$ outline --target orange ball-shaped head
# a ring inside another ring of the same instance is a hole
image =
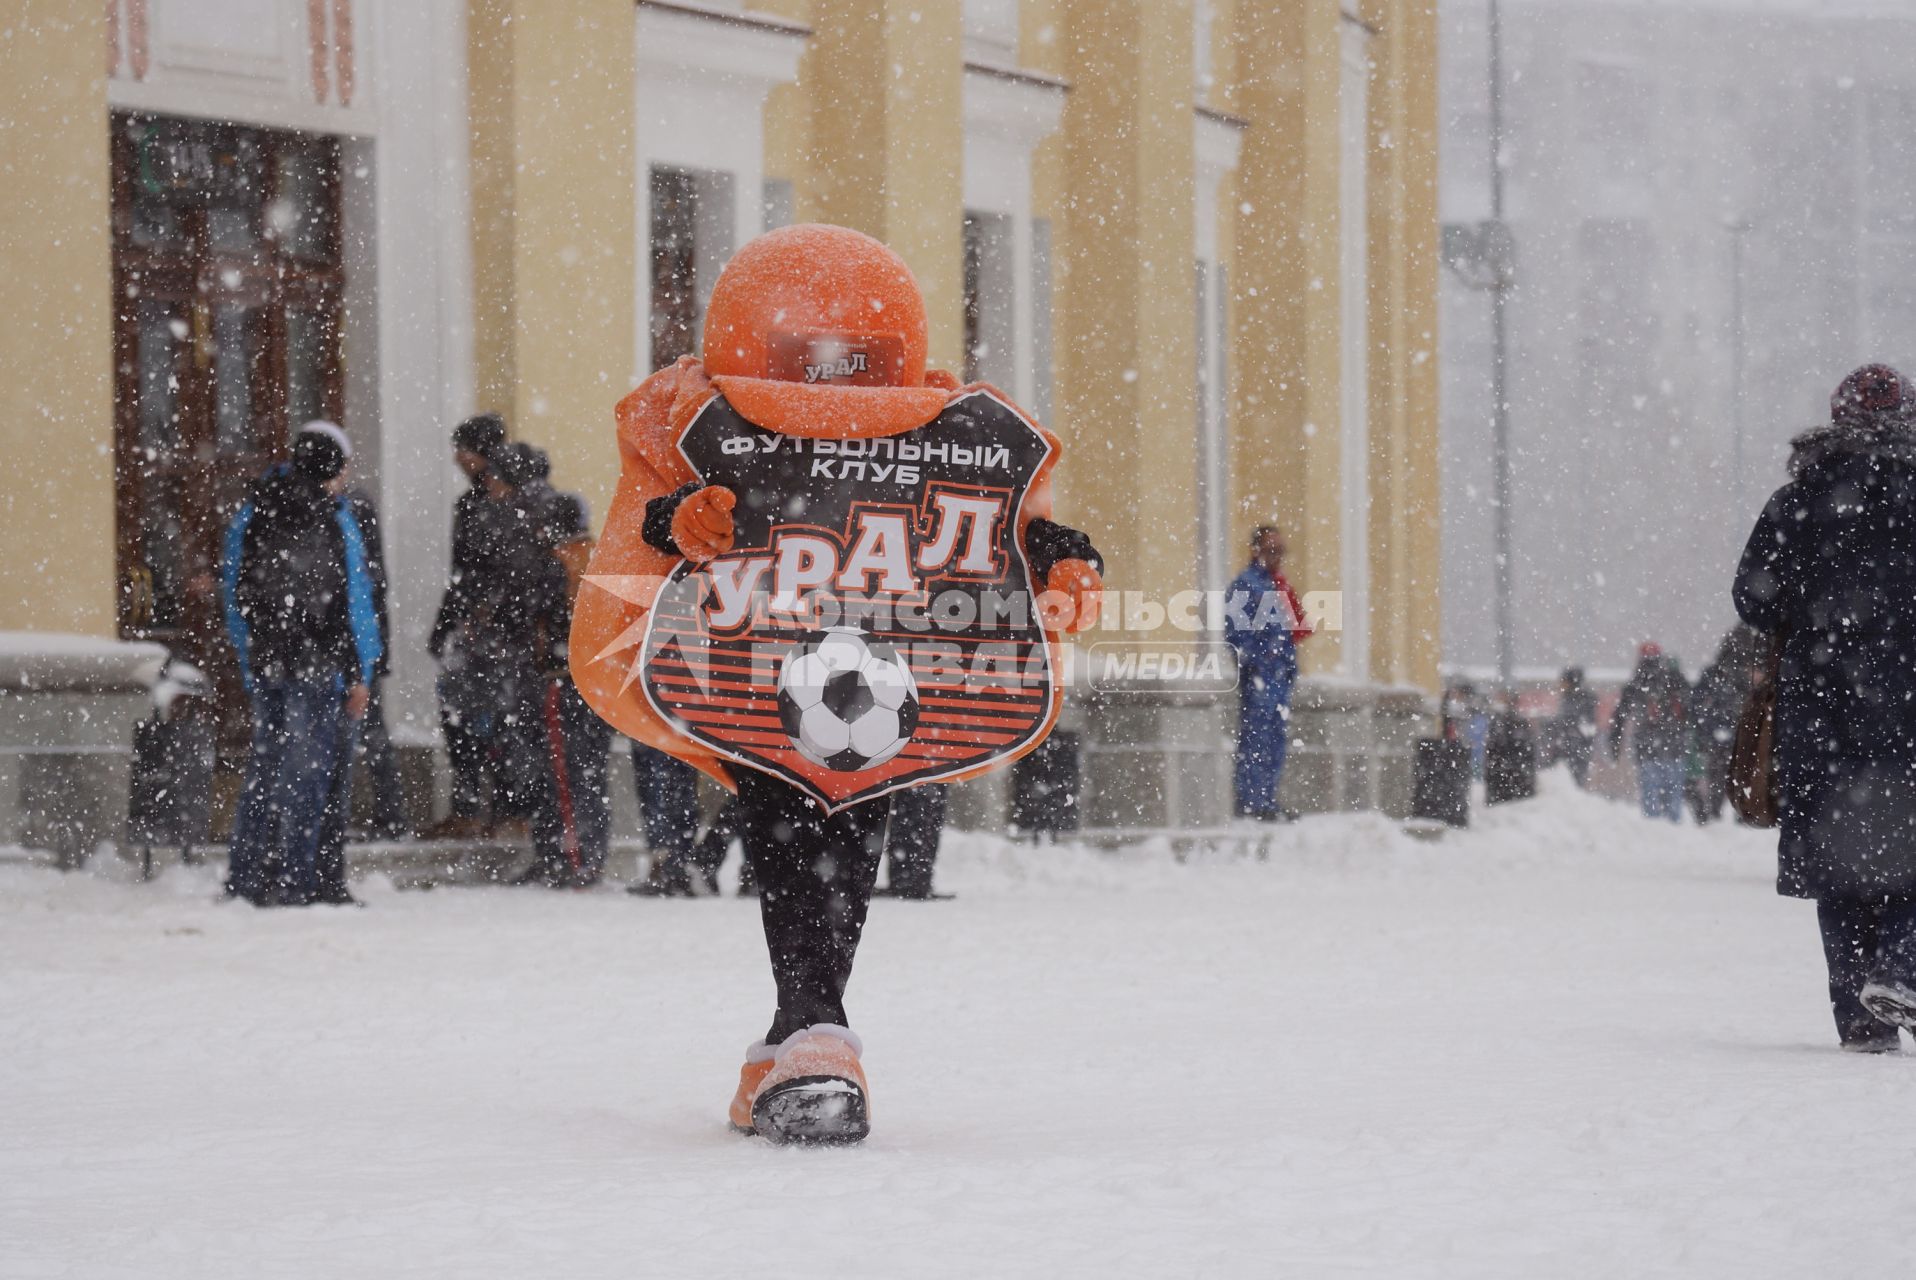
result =
[[[708,374],[829,385],[916,387],[924,384],[927,345],[925,305],[913,275],[900,257],[876,239],[844,227],[806,223],[773,231],[748,242],[721,271],[707,308],[702,358]]]

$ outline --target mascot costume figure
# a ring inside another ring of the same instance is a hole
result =
[[[778,1003],[770,1030],[748,1050],[729,1117],[734,1127],[779,1142],[853,1142],[868,1134],[870,1109],[859,1038],[848,1028],[843,998],[881,858],[891,792],[979,775],[1037,747],[1051,728],[1063,697],[1057,636],[1094,625],[1100,608],[1102,563],[1086,536],[1049,520],[1058,441],[994,389],[927,370],[924,302],[905,263],[877,240],[840,227],[790,226],[752,241],[721,272],[707,309],[702,361],[688,357],[650,377],[616,409],[622,478],[578,598],[569,656],[580,693],[617,730],[699,767],[738,795],[743,839],[756,876]]]

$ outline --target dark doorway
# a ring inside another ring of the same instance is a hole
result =
[[[702,337],[705,309],[721,267],[732,256],[735,195],[731,173],[654,165],[649,171],[651,323],[650,331],[651,367],[655,371],[698,351]]]
[[[122,636],[159,641],[212,674],[220,687],[217,710],[228,747],[244,743],[246,718],[230,649],[225,640],[218,586],[222,533],[256,477],[283,453],[290,428],[315,417],[340,421],[343,409],[340,154],[338,140],[169,117],[117,113],[112,120],[119,618]]]

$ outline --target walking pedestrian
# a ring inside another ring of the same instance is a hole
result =
[[[727,1118],[735,1127],[780,1142],[856,1142],[868,1135],[870,1114],[861,1040],[849,1027],[844,1000],[883,851],[883,834],[893,795],[903,785],[936,782],[939,765],[913,763],[885,789],[878,773],[913,733],[895,720],[893,746],[863,767],[840,768],[850,737],[821,764],[801,729],[722,757],[689,718],[662,715],[644,678],[662,673],[666,659],[615,660],[638,615],[660,603],[659,576],[686,564],[714,583],[733,553],[769,546],[771,520],[793,512],[833,530],[882,499],[905,586],[885,588],[916,599],[951,569],[1003,584],[1017,554],[1026,586],[1045,585],[1036,610],[996,635],[1049,634],[1094,626],[1101,600],[1102,562],[1087,536],[1050,520],[1050,486],[1038,483],[1062,448],[1004,400],[927,369],[924,300],[902,259],[873,239],[842,227],[800,226],[773,231],[745,246],[719,274],[707,312],[702,360],[688,357],[656,373],[618,407],[621,485],[593,566],[599,582],[641,580],[623,598],[597,585],[581,597],[572,663],[595,706],[628,735],[655,745],[737,789],[741,833],[759,881],[761,921],[778,1001],[770,1028],[746,1053]],[[920,563],[905,554],[913,526],[928,531],[934,481],[942,504],[963,433],[999,431],[1045,446],[1018,457],[1009,446],[991,499],[1000,515],[968,517],[976,559],[954,559],[959,518],[940,517],[951,546],[928,544]],[[908,478],[892,469],[823,475],[809,455],[865,453],[889,438],[898,456],[921,455]],[[691,459],[740,457],[720,440],[791,442],[752,466]],[[958,729],[935,737],[937,759],[976,749],[990,746]],[[860,773],[870,780],[831,805],[831,793]],[[737,693],[773,693],[741,676]],[[854,640],[837,634],[818,644],[850,648]],[[817,597],[837,605],[850,589]],[[675,663],[689,652],[675,641]]]
[[[1687,710],[1688,683],[1655,641],[1640,646],[1637,667],[1622,694],[1610,725],[1609,752],[1612,760],[1619,758],[1625,733],[1631,737],[1638,777],[1641,811],[1645,817],[1680,823],[1689,737]]]
[[[1830,421],[1793,439],[1788,482],[1769,499],[1748,539],[1732,591],[1739,616],[1780,646],[1775,711],[1775,745],[1780,814],[1778,891],[1817,901],[1834,1018],[1843,1047],[1868,1053],[1899,1050],[1897,1026],[1916,1029],[1916,486],[1916,398],[1904,376],[1884,365],[1869,365],[1847,376],[1832,396]]]
[[[1240,701],[1235,774],[1235,813],[1241,817],[1272,820],[1291,816],[1280,806],[1279,791],[1287,747],[1291,698],[1298,671],[1298,645],[1312,633],[1303,620],[1298,598],[1281,571],[1287,547],[1282,531],[1268,524],[1255,529],[1251,540],[1252,562],[1232,583],[1226,595],[1225,639],[1237,655]]]
[[[334,791],[336,760],[347,740],[345,721],[363,717],[382,650],[363,534],[348,504],[327,490],[350,456],[350,441],[336,425],[311,421],[295,437],[289,463],[275,465],[264,475],[227,530],[222,579],[226,620],[254,717],[252,743],[229,853],[228,893],[261,905],[304,905],[328,898],[318,865],[325,814]]]
[[[1582,667],[1570,667],[1561,672],[1558,709],[1553,721],[1556,753],[1567,765],[1575,784],[1580,788],[1587,787],[1593,747],[1598,732],[1596,696],[1588,686]]]

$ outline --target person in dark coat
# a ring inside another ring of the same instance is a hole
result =
[[[589,534],[583,499],[553,489],[544,478],[549,468],[540,452],[525,444],[506,444],[492,454],[487,481],[492,499],[481,573],[487,595],[476,614],[484,619],[482,651],[495,655],[489,669],[496,675],[504,720],[498,742],[507,803],[529,813],[534,859],[519,881],[557,888],[588,888],[601,878],[611,833],[608,770],[611,730],[577,694],[567,663],[573,589],[559,549]]]
[[[1538,754],[1534,736],[1528,722],[1519,711],[1515,695],[1506,691],[1501,697],[1499,710],[1492,716],[1487,733],[1484,772],[1486,805],[1494,805],[1532,798],[1535,794]]]
[[[252,743],[229,850],[228,894],[264,906],[302,905],[331,900],[318,863],[339,750],[349,741],[345,721],[363,716],[381,649],[363,535],[348,505],[328,491],[350,455],[350,442],[333,423],[311,422],[293,440],[290,463],[277,464],[264,475],[227,529],[222,566],[222,591],[227,625],[253,715]]]
[[[1569,667],[1561,673],[1558,709],[1553,720],[1553,734],[1557,758],[1566,763],[1578,788],[1586,787],[1594,743],[1598,732],[1596,696],[1586,683],[1584,671],[1579,667]]]
[[[1778,892],[1817,901],[1838,1036],[1846,1048],[1876,1052],[1898,1049],[1897,1026],[1916,1027],[1916,420],[1916,400],[1902,374],[1873,364],[1849,374],[1832,397],[1831,421],[1793,440],[1789,482],[1771,496],[1747,541],[1732,592],[1741,619],[1781,644],[1775,722],[1780,811]]]
[[[449,579],[428,640],[428,651],[442,667],[437,684],[442,732],[452,773],[449,817],[426,833],[430,837],[470,838],[486,830],[490,816],[495,787],[487,744],[498,707],[473,647],[471,632],[484,587],[483,566],[486,559],[483,530],[487,520],[489,499],[485,479],[491,454],[505,444],[505,422],[498,414],[484,413],[460,421],[452,435],[455,462],[468,479],[468,486],[455,502]]]
[[[1638,665],[1622,693],[1610,727],[1609,750],[1612,759],[1618,758],[1626,731],[1631,737],[1638,776],[1641,810],[1645,817],[1680,822],[1689,734],[1687,711],[1689,684],[1656,643],[1648,642],[1640,647]]]

